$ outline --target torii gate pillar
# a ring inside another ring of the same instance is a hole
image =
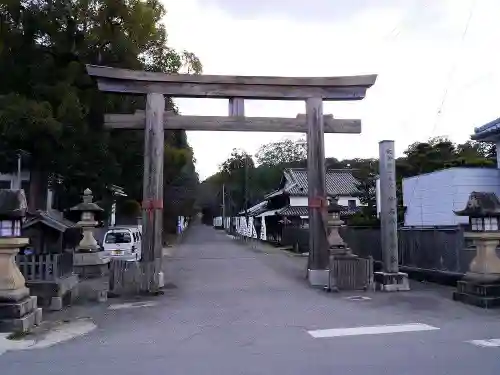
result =
[[[306,102],[307,140],[307,148],[308,158],[307,162],[308,176],[308,196],[309,218],[309,253],[307,274],[309,283],[313,286],[318,286],[323,287],[328,285],[329,271],[329,251],[327,227],[327,205],[325,181],[325,174],[324,128],[323,105],[322,98],[308,98]]]
[[[143,188],[143,213],[142,262],[142,269],[144,273],[142,289],[154,293],[164,286],[164,276],[162,270],[162,254],[163,246],[162,242],[163,224],[163,175],[164,153],[164,133],[163,120],[165,109],[165,99],[163,94],[155,93],[147,93],[146,110],[144,161]]]

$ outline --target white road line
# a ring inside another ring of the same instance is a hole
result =
[[[477,346],[484,347],[500,347],[500,339],[489,339],[485,340],[475,340],[467,341],[467,342]]]
[[[439,328],[424,324],[418,323],[409,323],[411,324],[388,325],[356,327],[350,328],[341,328],[307,331],[313,338],[322,338],[335,337],[348,336],[365,335],[384,334],[393,333],[422,331],[439,330]]]
[[[146,307],[152,307],[157,305],[157,302],[149,301],[144,301],[142,302],[136,302],[117,304],[113,304],[108,307],[109,310],[113,310],[130,309]]]

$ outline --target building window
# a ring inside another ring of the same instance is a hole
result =
[[[7,181],[3,180],[4,181],[0,181],[0,189],[11,189],[11,181]]]
[[[351,199],[349,200],[348,201],[348,207],[351,211],[351,209],[355,209],[357,207],[356,200],[352,199]]]

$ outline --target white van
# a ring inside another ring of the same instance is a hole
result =
[[[107,231],[104,237],[103,243],[104,257],[116,258],[131,261],[137,261],[141,259],[141,255],[142,231],[137,227],[113,227]]]

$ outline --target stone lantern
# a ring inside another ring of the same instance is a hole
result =
[[[331,255],[351,255],[350,249],[347,248],[345,243],[341,237],[339,233],[339,229],[344,223],[340,218],[340,214],[342,207],[338,203],[338,198],[336,197],[331,199],[328,208],[328,218],[327,223],[329,231],[328,242]]]
[[[106,272],[110,259],[103,257],[101,249],[94,236],[93,230],[98,224],[95,215],[105,211],[95,203],[93,201],[92,191],[88,188],[84,190],[83,198],[83,202],[71,208],[70,211],[80,214],[80,220],[75,224],[82,229],[83,236],[77,247],[74,256],[74,260],[75,272],[81,276],[85,277],[94,276],[103,276]]]
[[[40,322],[42,314],[41,309],[37,308],[37,298],[30,296],[29,290],[25,284],[25,279],[18,267],[15,258],[18,253],[20,248],[26,246],[29,242],[28,238],[21,237],[21,227],[27,208],[26,199],[23,190],[0,190],[0,332],[19,331],[26,332],[34,325]]]
[[[469,229],[464,233],[464,237],[472,240],[476,248],[476,254],[469,266],[469,269],[462,280],[457,283],[457,291],[453,294],[453,299],[485,308],[497,306],[500,306],[500,260],[497,255],[496,250],[500,240],[500,202],[498,198],[494,193],[478,192],[472,192],[469,197],[467,204],[464,210],[455,212],[456,215],[469,217]]]

